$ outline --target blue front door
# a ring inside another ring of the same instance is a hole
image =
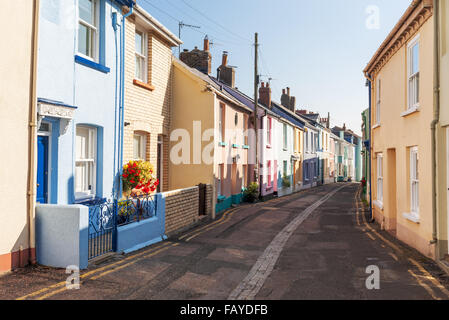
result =
[[[49,138],[46,136],[38,136],[37,165],[37,193],[36,202],[44,204],[48,203],[48,146]]]

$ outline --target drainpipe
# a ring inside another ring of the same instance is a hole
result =
[[[118,90],[119,92],[118,83],[118,79],[119,75],[118,66],[119,55],[118,50],[118,39],[117,35],[118,25],[118,15],[115,11],[112,16],[112,23],[114,32],[115,40],[115,55],[116,59],[115,64],[115,97],[114,104],[115,108],[114,109],[115,113],[114,122],[114,156],[113,171],[114,181],[113,186],[112,195],[114,199],[116,198],[118,182],[117,171],[118,173],[117,163],[118,159],[117,158],[117,141],[118,137],[117,130],[117,123],[118,101]],[[112,0],[111,1],[111,8],[112,6]]]
[[[30,118],[29,127],[29,147],[28,178],[27,203],[27,210],[28,242],[29,254],[28,256],[30,264],[36,264],[36,258],[32,251],[35,247],[35,209],[36,187],[36,171],[35,164],[36,162],[35,149],[37,137],[37,112],[36,108],[37,100],[36,86],[37,80],[37,65],[38,43],[38,34],[39,18],[40,0],[35,0],[34,3],[33,29],[32,50],[32,80],[30,92],[30,111],[29,120]]]
[[[372,123],[371,125],[372,119],[371,113],[372,109],[372,82],[373,80],[370,74],[366,73],[365,76],[368,80],[369,98],[369,147],[367,151],[368,151],[369,167],[369,172],[370,176],[369,181],[370,186],[369,190],[370,198],[370,222],[374,222],[373,208],[372,203],[372,159],[371,155],[372,139]]]
[[[440,79],[439,68],[440,64],[439,35],[439,0],[434,0],[434,71],[434,118],[431,123],[432,149],[432,206],[433,228],[432,240],[429,242],[432,244],[437,244],[438,240],[437,221],[437,176],[436,178],[437,170],[437,150],[436,141],[437,127],[439,123],[440,111]]]
[[[118,165],[119,171],[119,180],[118,197],[119,199],[122,192],[121,174],[122,176],[123,151],[124,126],[124,86],[125,88],[124,77],[125,72],[124,68],[125,48],[125,37],[126,29],[125,31],[126,18],[133,14],[133,9],[134,4],[132,2],[129,12],[122,17],[121,34],[121,41],[120,48],[121,50],[120,61],[120,109],[119,114],[120,112],[119,121],[119,149],[120,147],[119,156],[119,161]]]

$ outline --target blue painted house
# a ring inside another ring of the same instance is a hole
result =
[[[117,181],[122,145],[121,139],[123,127],[122,114],[123,98],[121,89],[123,85],[121,67],[123,62],[122,29],[124,7],[132,8],[134,0],[41,0],[40,5],[37,95],[38,99],[38,143],[37,202],[62,205],[80,203],[98,198],[113,198],[114,193],[119,194]]]

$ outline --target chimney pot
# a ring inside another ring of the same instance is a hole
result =
[[[261,84],[262,88],[265,88],[265,83],[263,81]]]
[[[210,47],[210,43],[207,35],[204,39],[204,51],[209,51]]]
[[[222,66],[227,66],[228,52],[226,51],[223,52],[222,62]]]
[[[290,89],[291,88],[287,87],[287,95],[290,96]]]

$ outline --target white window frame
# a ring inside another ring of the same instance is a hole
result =
[[[418,218],[419,218],[419,162],[419,158],[418,147],[414,147],[410,149],[410,199],[411,203],[410,204],[411,214]]]
[[[288,138],[287,133],[288,135],[288,128],[286,123],[283,123],[283,147],[284,151],[287,151],[288,149]]]
[[[223,121],[225,116],[225,105],[222,103],[220,103],[219,106],[219,120],[218,118],[219,137],[220,143],[224,143],[225,142],[224,125]]]
[[[100,10],[99,6],[100,0],[91,0],[92,2],[93,10],[92,15],[92,19],[94,23],[93,25],[84,20],[80,17],[79,6],[79,0],[78,0],[77,13],[78,13],[77,46],[77,54],[91,61],[98,62],[99,58],[99,41],[100,35],[99,28],[100,14]],[[79,31],[80,25],[82,25],[89,29],[91,33],[91,40],[90,47],[91,55],[86,55],[79,51]]]
[[[270,148],[272,144],[272,123],[273,125],[272,119],[271,117],[267,117],[267,144]]]
[[[419,67],[420,63],[420,36],[419,34],[410,41],[407,47],[407,111],[413,110],[417,110],[419,108],[420,90],[419,92],[420,76],[420,71]],[[413,48],[417,45],[418,47],[418,71],[413,74]]]
[[[381,204],[383,204],[383,179],[384,181],[383,174],[383,155],[384,154],[380,153],[376,155],[377,163],[377,168],[376,172],[377,178],[377,202]]]
[[[145,134],[138,133],[134,133],[133,136],[133,156],[134,160],[139,161],[146,161],[147,142],[146,140],[147,138]],[[141,152],[142,153],[136,156],[136,152],[134,142],[135,137],[139,138],[139,145]]]
[[[97,128],[89,126],[79,125],[76,128],[77,132],[80,128],[88,130],[88,143],[91,145],[88,145],[88,151],[90,154],[86,159],[80,159],[76,149],[76,161],[75,166],[84,163],[86,166],[84,179],[86,185],[89,185],[90,188],[82,190],[77,190],[76,184],[77,178],[75,175],[75,199],[80,200],[92,198],[95,198],[96,194],[97,163]],[[76,133],[76,140],[78,137],[78,133]],[[92,166],[89,168],[89,163]],[[89,169],[90,169],[90,175],[89,173]],[[90,180],[91,184],[89,184]],[[75,174],[76,176],[76,169]]]
[[[380,125],[381,119],[381,86],[382,82],[380,78],[378,80],[377,78],[376,93],[376,125]]]
[[[147,65],[148,57],[148,49],[147,34],[139,29],[135,29],[135,35],[140,34],[142,38],[142,43],[141,44],[143,52],[137,52],[137,50],[135,50],[135,77],[136,79],[145,83],[148,81],[148,63]],[[140,60],[141,68],[141,73],[143,74],[137,75],[137,60]]]

